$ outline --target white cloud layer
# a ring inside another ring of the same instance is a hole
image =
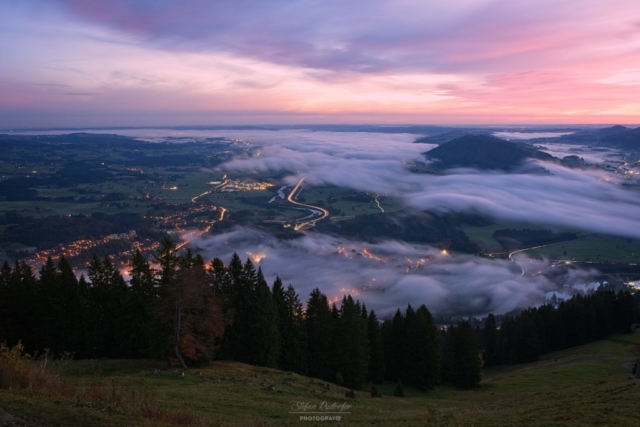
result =
[[[458,170],[446,175],[411,174],[405,167],[406,162],[425,160],[421,153],[434,146],[412,143],[413,135],[297,131],[223,131],[225,136],[243,138],[261,146],[259,157],[231,161],[223,167],[230,171],[273,170],[291,171],[290,184],[305,175],[309,184],[330,184],[399,197],[408,205],[415,208],[464,211],[478,210],[499,218],[568,227],[629,237],[640,238],[640,193],[620,188],[618,176],[608,172],[596,170],[588,171],[567,168],[549,163],[541,163],[551,173],[545,174],[510,174],[498,172],[487,173],[470,170]]]
[[[282,241],[262,232],[245,228],[239,228],[231,232],[192,241],[191,245],[204,253],[206,260],[217,256],[227,264],[235,251],[244,259],[251,257],[262,269],[270,285],[277,275],[287,284],[292,284],[305,302],[312,290],[317,287],[336,303],[347,293],[365,302],[368,308],[373,309],[383,318],[391,316],[398,307],[403,308],[409,303],[415,306],[426,304],[433,313],[463,315],[482,315],[490,312],[503,313],[518,307],[526,307],[540,302],[543,295],[558,287],[541,275],[532,278],[530,273],[546,269],[548,265],[543,261],[523,260],[519,265],[506,260],[494,260],[465,255],[445,256],[438,250],[431,247],[392,241],[370,244],[310,233],[298,239]]]

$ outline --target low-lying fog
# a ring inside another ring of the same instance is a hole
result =
[[[350,293],[377,311],[381,317],[391,316],[397,307],[403,307],[410,303],[414,305],[426,304],[434,313],[456,315],[482,315],[490,312],[503,313],[518,307],[526,307],[540,302],[544,294],[559,288],[539,273],[550,267],[547,262],[523,258],[515,262],[442,252],[431,247],[392,241],[371,244],[309,233],[298,239],[282,241],[262,232],[246,228],[238,228],[231,232],[194,240],[190,244],[208,259],[218,256],[227,264],[235,251],[244,259],[249,258],[262,268],[270,284],[279,275],[286,284],[292,284],[305,301],[312,289],[318,287],[334,301],[339,301],[344,293]],[[587,280],[588,272],[577,280]]]
[[[223,167],[224,171],[284,170],[290,173],[286,182],[293,183],[305,175],[309,184],[330,184],[398,197],[408,206],[423,209],[456,210],[477,210],[500,218],[562,226],[630,237],[640,237],[640,194],[620,188],[617,175],[601,171],[585,171],[565,168],[555,164],[542,164],[549,174],[532,173],[513,174],[460,170],[441,176],[410,173],[405,165],[423,159],[422,153],[434,146],[413,143],[414,135],[288,131],[257,132],[228,132],[224,136],[245,139],[261,146],[258,157],[234,160]],[[516,263],[469,256],[445,256],[431,248],[398,242],[388,242],[375,245],[339,240],[311,233],[299,240],[281,242],[256,232],[242,229],[226,235],[207,238],[197,244],[208,253],[229,258],[231,252],[238,250],[257,255],[265,272],[272,280],[277,273],[288,283],[293,283],[304,297],[317,285],[333,299],[347,292],[355,293],[383,316],[388,316],[399,306],[424,303],[440,314],[481,315],[489,312],[502,313],[520,307],[539,303],[544,294],[557,286],[538,273],[552,267],[547,262],[521,259]],[[587,283],[594,272],[574,271],[568,280],[575,283]]]
[[[287,183],[295,183],[304,175],[308,184],[332,184],[401,198],[407,206],[423,209],[456,210],[478,210],[499,218],[570,227],[597,232],[640,238],[640,194],[624,189],[617,185],[619,176],[608,172],[571,169],[550,163],[540,163],[549,173],[524,173],[514,174],[469,170],[457,170],[445,175],[412,174],[405,166],[407,162],[424,161],[422,154],[434,146],[414,143],[415,135],[399,134],[317,132],[297,131],[225,131],[224,136],[245,139],[260,146],[259,155],[248,159],[238,159],[221,166],[225,171],[282,170],[290,172]]]

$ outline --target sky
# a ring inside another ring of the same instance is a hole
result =
[[[468,124],[640,124],[640,3],[636,0],[391,0],[23,0],[0,2],[0,128],[255,124],[365,123]]]

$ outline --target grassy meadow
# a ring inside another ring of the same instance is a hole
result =
[[[300,405],[316,406],[315,412],[323,412],[322,402],[348,405],[340,408],[341,424],[364,426],[637,426],[640,419],[640,383],[630,379],[630,367],[635,358],[632,349],[640,344],[640,331],[630,335],[618,335],[606,340],[546,355],[537,363],[490,368],[485,371],[482,385],[478,390],[462,391],[444,386],[428,393],[404,386],[406,398],[393,397],[394,383],[378,386],[383,398],[371,399],[367,391],[357,392],[357,399],[345,398],[345,389],[332,384],[326,393],[324,382],[289,373],[232,362],[215,362],[205,367],[189,369],[184,376],[165,369],[164,362],[149,360],[87,360],[50,363],[46,369],[62,383],[53,389],[0,389],[0,408],[36,426],[161,426],[168,425],[229,426],[324,425],[336,422],[300,421]]]

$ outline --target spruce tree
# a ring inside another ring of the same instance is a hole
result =
[[[337,370],[341,372],[344,379],[344,386],[356,390],[361,389],[363,384],[367,381],[369,370],[369,349],[367,325],[366,321],[362,317],[362,308],[359,302],[354,301],[352,297],[349,295],[343,298],[337,323],[336,333],[333,338],[336,352],[333,355],[338,357],[334,361]]]
[[[370,352],[369,375],[369,380],[374,383],[379,384],[384,381],[384,352],[380,324],[374,311],[370,310],[367,320],[368,339]]]
[[[416,313],[417,320],[420,337],[419,341],[421,345],[418,350],[421,356],[421,360],[419,372],[419,387],[429,390],[434,388],[440,380],[442,359],[441,357],[442,353],[440,343],[440,333],[433,317],[425,305],[421,305]]]
[[[76,292],[77,304],[72,321],[76,330],[75,336],[77,340],[74,344],[74,356],[77,358],[86,358],[94,356],[95,335],[97,326],[96,305],[91,293],[90,286],[83,274],[78,281]]]
[[[407,340],[405,336],[405,320],[399,308],[390,322],[385,335],[385,373],[389,381],[396,381],[401,378],[405,371],[404,351]]]
[[[311,292],[307,305],[305,321],[308,343],[308,372],[310,376],[323,379],[326,381],[335,381],[335,376],[331,364],[331,352],[332,314],[327,297],[317,288]]]
[[[48,308],[46,304],[46,295],[40,292],[41,289],[30,267],[24,262],[16,261],[8,280],[8,293],[10,302],[8,316],[8,343],[14,345],[20,340],[29,351],[44,349],[43,343],[46,338],[44,326],[45,318],[44,314],[48,315]]]
[[[530,363],[538,360],[540,353],[540,341],[538,332],[534,322],[526,312],[518,318],[518,336],[517,363]]]
[[[28,321],[23,325],[32,331],[27,335],[37,342],[37,350],[41,350],[47,348],[55,354],[58,354],[63,351],[64,344],[60,342],[61,336],[60,319],[64,324],[64,320],[57,317],[65,310],[64,303],[66,297],[58,287],[57,272],[55,265],[51,257],[49,256],[39,271],[39,279],[36,284],[38,297],[33,302],[33,307],[38,315],[37,326],[32,328],[28,326],[35,324],[33,321]],[[28,349],[34,344],[29,342],[29,338],[25,337],[22,342]],[[22,286],[23,291],[27,289]]]
[[[456,327],[451,327],[447,334],[448,343],[449,347],[448,352],[448,357],[445,362],[446,366],[446,376],[450,382],[459,388],[464,389],[476,388],[479,385],[481,377],[482,361],[477,344],[475,333],[469,322],[463,321]]]
[[[0,342],[6,342],[9,340],[10,322],[11,324],[9,315],[11,306],[13,302],[10,297],[9,284],[11,273],[11,268],[7,261],[4,261],[0,270]]]
[[[636,303],[633,298],[633,297],[629,292],[619,291],[613,300],[613,327],[616,332],[628,333],[632,333],[632,325],[636,320]]]
[[[52,338],[56,345],[50,349],[58,353],[63,351],[71,353],[76,349],[79,339],[76,335],[78,331],[73,319],[80,319],[79,311],[81,304],[79,300],[78,285],[78,281],[71,266],[64,256],[60,257],[56,271],[55,282],[55,291],[49,294],[49,302],[52,312],[52,318],[55,325],[55,329]]]
[[[489,314],[485,322],[483,330],[483,340],[484,344],[483,359],[487,366],[494,365],[499,363],[498,354],[498,331],[495,317],[493,314]]]
[[[250,340],[251,346],[249,354],[251,358],[250,363],[260,366],[276,367],[280,350],[280,339],[278,331],[278,314],[268,285],[263,275],[261,268],[259,268],[257,273],[254,287],[251,291],[251,298],[248,310],[253,314],[250,326],[248,339]],[[247,264],[250,264],[250,260],[247,260]]]
[[[228,268],[230,279],[229,286],[225,291],[230,309],[229,311],[233,317],[232,324],[225,336],[225,344],[226,350],[232,359],[247,363],[255,363],[259,356],[255,354],[255,347],[252,340],[256,337],[252,336],[254,324],[258,322],[256,313],[253,309],[255,305],[255,289],[257,289],[257,273],[250,259],[248,259],[243,266],[238,256],[234,254]]]
[[[424,354],[427,347],[427,338],[421,329],[418,317],[414,309],[409,304],[405,311],[403,326],[403,338],[398,349],[399,358],[400,378],[403,383],[412,385],[419,388],[423,371]]]
[[[154,280],[154,272],[149,263],[138,249],[130,261],[130,287],[123,305],[123,312],[122,321],[127,323],[120,325],[126,329],[126,346],[125,353],[134,358],[143,357],[160,356],[163,345],[162,333],[155,320],[153,311],[156,303],[157,295]]]
[[[280,340],[280,352],[278,360],[278,367],[283,370],[292,371],[303,374],[307,371],[307,363],[306,332],[304,322],[303,308],[298,295],[293,287],[290,284],[285,291],[281,279],[277,276],[272,289],[273,300],[278,314],[278,329]]]
[[[397,368],[394,373],[393,371],[396,365],[390,361],[395,359],[395,349],[393,341],[394,340],[392,330],[392,320],[385,320],[380,327],[380,332],[382,343],[384,358],[384,380],[393,381],[394,376],[397,382],[398,377],[396,376]]]
[[[213,259],[208,268],[208,273],[210,280],[211,285],[213,289],[216,294],[223,295],[224,294],[223,289],[229,287],[229,282],[230,282],[226,267],[221,259],[217,257]]]

